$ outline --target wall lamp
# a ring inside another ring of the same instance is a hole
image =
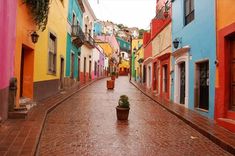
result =
[[[175,38],[173,42],[173,45],[176,50],[179,46],[179,42],[180,43],[179,39]]]
[[[34,44],[37,43],[39,36],[36,32],[35,30],[31,35],[31,39]]]

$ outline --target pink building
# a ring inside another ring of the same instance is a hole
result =
[[[13,76],[14,54],[15,47],[16,31],[16,14],[17,0],[0,0],[0,31],[0,82],[0,116],[3,120],[7,119],[8,105],[8,99],[9,81],[12,76]]]

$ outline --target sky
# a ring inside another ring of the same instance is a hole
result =
[[[132,27],[136,27],[144,29],[149,29],[151,20],[154,16],[155,14],[156,0],[88,0],[97,18],[101,20],[108,20],[113,22],[117,24],[124,24],[125,26]]]

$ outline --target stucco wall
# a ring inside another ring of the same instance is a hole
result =
[[[180,47],[189,46],[190,48],[189,72],[189,108],[194,110],[194,101],[195,71],[195,63],[202,60],[209,59],[209,107],[208,114],[207,112],[197,111],[200,113],[211,118],[215,117],[214,116],[214,105],[215,91],[214,87],[215,77],[215,66],[214,62],[216,58],[216,36],[215,31],[216,33],[215,26],[215,0],[194,0],[195,12],[195,16],[194,20],[190,23],[184,26],[183,5],[184,0],[177,0],[172,3],[172,40],[178,38],[181,40]],[[174,95],[172,92],[172,99],[174,99]],[[175,51],[174,47],[172,50]],[[174,88],[171,89],[174,91]],[[174,66],[174,59],[173,64]]]
[[[48,18],[48,23],[46,28],[43,32],[39,32],[39,39],[35,47],[34,76],[34,80],[35,82],[47,80],[59,79],[60,73],[60,57],[63,57],[65,61],[66,59],[66,30],[67,26],[68,4],[68,0],[64,0],[64,4],[62,4],[60,0],[53,0],[50,6],[50,10]],[[56,73],[55,75],[51,74],[49,74],[48,69],[48,64],[49,36],[50,32],[51,33],[56,36],[56,46],[57,50],[56,65]]]
[[[171,52],[171,41],[172,43],[171,34],[171,23],[170,23],[152,40],[152,55],[155,56],[162,55],[168,52]]]

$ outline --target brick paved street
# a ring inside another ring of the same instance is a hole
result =
[[[104,156],[115,155],[148,155],[170,155],[174,156],[191,155],[189,156],[198,155],[231,155],[189,126],[172,114],[147,97],[129,83],[127,77],[119,77],[116,81],[114,92],[106,90],[106,79],[101,80],[96,82],[92,85],[77,93],[60,105],[48,115],[42,135],[37,155],[99,155]],[[116,119],[116,112],[115,107],[119,98],[123,94],[129,95],[131,107],[128,122],[118,122]]]

